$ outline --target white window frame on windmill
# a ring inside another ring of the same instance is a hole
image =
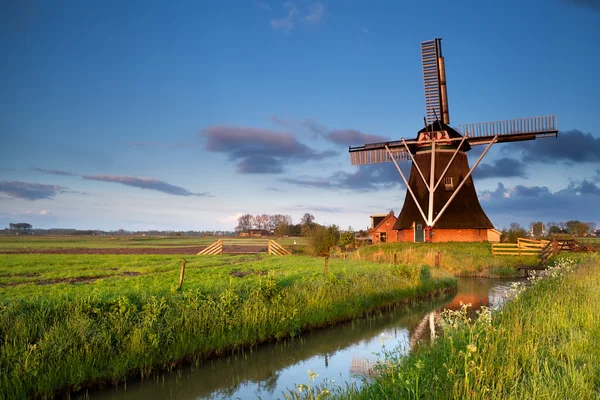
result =
[[[449,176],[445,176],[447,177],[444,177],[444,186],[446,191],[452,191],[454,187],[453,182],[453,178]]]

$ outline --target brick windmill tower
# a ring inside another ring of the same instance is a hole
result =
[[[397,238],[388,237],[388,241],[408,241],[412,242],[435,241],[491,241],[498,233],[480,205],[471,175],[493,144],[557,137],[558,129],[555,116],[535,117],[461,125],[456,129],[450,126],[444,59],[442,55],[441,38],[421,43],[426,112],[424,128],[419,131],[414,139],[367,144],[349,148],[352,165],[359,165],[390,162],[394,163],[407,189],[405,201],[394,227],[397,232]],[[485,149],[471,168],[468,162],[467,153],[473,146],[486,145]],[[407,180],[397,163],[403,160],[412,162],[410,176]]]

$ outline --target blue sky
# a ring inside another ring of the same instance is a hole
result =
[[[599,107],[600,3],[596,0],[564,0],[485,2],[313,1],[194,1],[170,3],[159,1],[104,2],[11,0],[0,5],[0,45],[3,50],[0,81],[0,226],[23,221],[41,228],[205,230],[234,228],[239,213],[290,214],[296,222],[307,211],[321,223],[366,229],[370,214],[401,210],[406,191],[392,163],[359,168],[349,165],[348,145],[362,145],[366,139],[413,137],[422,125],[424,107],[419,42],[441,36],[446,64],[451,125],[553,114],[559,118],[559,138],[495,145],[473,177],[483,208],[497,228],[515,222],[583,220],[600,223],[600,132],[596,121]]]

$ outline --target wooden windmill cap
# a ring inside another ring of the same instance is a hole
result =
[[[440,121],[436,121],[430,124],[418,131],[415,141],[418,140],[422,133],[427,133],[445,131],[447,134],[450,139],[458,138],[464,137],[456,130],[450,126]],[[420,146],[417,144],[412,144],[408,146],[412,154],[416,153],[418,151],[429,150],[432,148],[429,146]],[[455,149],[460,143],[460,141],[454,141],[444,145],[438,144],[437,147],[442,146],[446,148],[451,148]],[[468,152],[471,148],[471,146],[466,139],[462,146],[461,151]]]

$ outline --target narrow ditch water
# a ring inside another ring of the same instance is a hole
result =
[[[515,280],[494,280],[482,278],[458,278],[457,293],[405,310],[394,310],[307,333],[298,338],[262,345],[257,348],[206,361],[198,366],[182,367],[174,371],[157,374],[151,378],[81,394],[77,399],[108,400],[125,399],[130,400],[153,399],[282,399],[289,389],[295,390],[300,383],[308,384],[308,370],[318,374],[312,385],[334,380],[336,385],[361,382],[365,372],[377,359],[383,348],[392,349],[398,346],[408,352],[417,340],[430,340],[430,314],[445,309],[460,309],[460,303],[471,303],[476,310],[481,306],[496,306],[503,302],[510,287]]]

